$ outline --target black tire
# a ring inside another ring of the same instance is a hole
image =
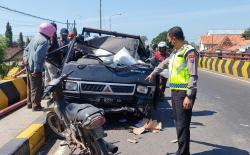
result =
[[[106,145],[103,139],[97,139],[99,140],[95,140],[90,143],[89,148],[91,152],[91,155],[110,155],[108,152]]]
[[[47,115],[46,121],[48,124],[53,133],[55,134],[56,138],[63,140],[67,139],[66,138],[64,134],[64,132],[66,128],[66,126],[63,121],[61,121],[55,112],[49,112]]]
[[[94,135],[96,133],[91,133],[94,131],[91,131],[87,134],[88,138],[86,139],[87,145],[88,146],[90,153],[91,151],[90,155],[110,155],[107,148],[106,144],[103,138],[96,139]]]

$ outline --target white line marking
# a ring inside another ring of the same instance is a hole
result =
[[[240,125],[245,127],[249,127],[249,125],[245,124],[240,124]]]
[[[237,80],[242,82],[249,83],[250,85],[250,81],[246,80],[239,79],[234,77],[228,76],[230,75],[225,75],[218,73],[213,72],[213,71],[202,69],[199,70],[202,71],[210,73],[221,76],[232,79]]]

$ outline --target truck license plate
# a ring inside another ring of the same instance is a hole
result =
[[[113,101],[113,99],[111,98],[104,98],[104,102],[107,103],[112,103]]]

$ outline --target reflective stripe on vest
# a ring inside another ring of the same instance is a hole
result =
[[[189,78],[189,74],[187,66],[185,60],[185,54],[189,51],[194,49],[192,46],[188,45],[185,44],[182,48],[181,50],[174,54],[173,55],[169,62],[169,74],[170,72],[169,85],[171,90],[187,90],[188,88]]]

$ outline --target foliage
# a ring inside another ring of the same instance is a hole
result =
[[[242,38],[243,36],[246,40],[250,40],[250,28],[249,28],[246,30],[245,31],[242,35]]]
[[[21,48],[23,48],[25,43],[24,43],[23,39],[23,35],[22,32],[20,32],[18,42],[18,46]]]
[[[165,32],[161,32],[159,35],[152,39],[151,44],[154,45],[158,45],[159,42],[163,41],[168,42],[167,37],[167,31],[163,31]]]
[[[30,40],[27,36],[25,44],[26,47],[30,42]]]
[[[4,37],[0,36],[0,64],[4,63],[3,62],[5,49],[6,49],[6,39]]]
[[[7,47],[12,47],[13,43],[13,37],[12,28],[9,22],[7,22],[6,26],[5,37],[6,39],[6,43]]]
[[[4,37],[0,36],[0,80],[5,74],[6,76],[7,69],[3,62],[5,49],[6,49],[6,39]]]

